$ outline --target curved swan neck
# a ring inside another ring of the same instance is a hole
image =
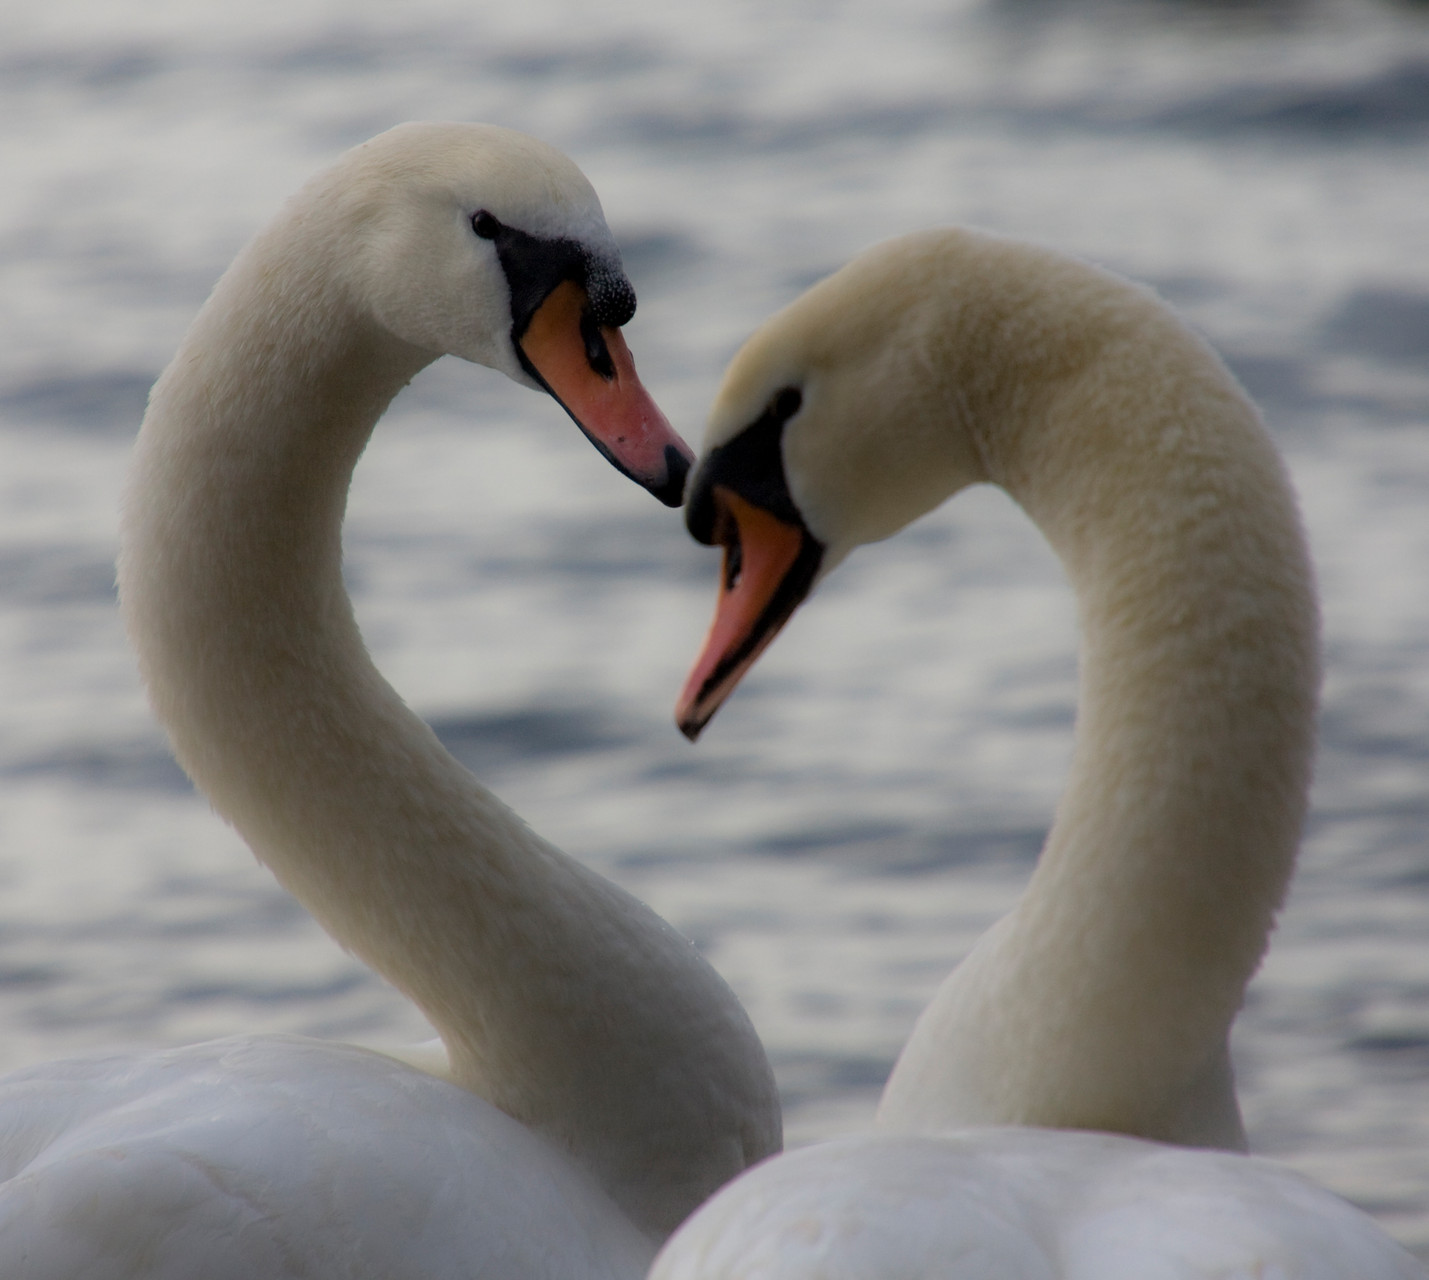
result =
[[[328,766],[327,785],[347,789],[353,742],[345,752],[314,756],[308,738],[362,722],[388,690],[366,657],[341,580],[341,528],[352,471],[378,418],[401,387],[433,357],[381,332],[317,270],[293,280],[283,269],[291,257],[285,237],[271,232],[242,255],[218,285],[153,392],[138,442],[125,503],[120,562],[121,606],[152,698],[184,764],[222,814],[266,845],[257,851],[282,876],[289,856],[306,861],[310,828],[286,832],[276,816],[286,805],[325,804],[333,797],[326,789],[292,786],[293,773]],[[302,734],[292,732],[294,705],[311,709]],[[348,705],[353,689],[365,692],[364,705]]]
[[[1024,507],[1062,559],[1076,594],[1082,630],[1079,712],[1069,784],[1025,898],[954,972],[920,1022],[886,1092],[880,1118],[892,1125],[988,1121],[1111,1129],[1176,1141],[1224,1145],[1243,1143],[1224,1049],[1227,1031],[1262,952],[1292,869],[1309,781],[1318,672],[1317,627],[1311,572],[1289,483],[1256,414],[1215,357],[1149,295],[1048,254],[1036,260],[1044,298],[1011,285],[997,340],[1016,354],[963,407],[989,475]]]
[[[454,1078],[579,1157],[641,1228],[659,1239],[716,1187],[778,1144],[776,1103],[762,1050],[735,998],[688,944],[639,903],[551,848],[459,766],[375,670],[361,641],[341,579],[341,523],[352,469],[385,405],[434,354],[399,341],[372,321],[323,264],[332,252],[292,218],[256,241],[223,279],[155,390],[140,436],[125,508],[120,566],[122,608],[152,700],[185,769],[259,856],[335,938],[412,997],[437,1027],[449,1051]]]

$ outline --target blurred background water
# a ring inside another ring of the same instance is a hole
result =
[[[248,1029],[285,1029],[387,1044],[426,1033],[412,1009],[324,937],[188,788],[149,718],[116,617],[112,580],[117,491],[146,393],[217,274],[286,193],[342,149],[404,118],[483,119],[526,129],[571,152],[599,189],[641,299],[629,336],[647,384],[692,441],[726,358],[765,314],[872,242],[917,227],[961,221],[1047,241],[1152,283],[1211,338],[1262,404],[1297,479],[1322,577],[1328,661],[1319,774],[1300,878],[1235,1036],[1236,1063],[1253,1144],[1357,1201],[1429,1257],[1429,254],[1429,7],[1385,0],[751,0],[718,4],[327,0],[54,0],[0,10],[0,1067],[106,1044],[159,1045]],[[1074,611],[1053,559],[1017,511],[991,491],[971,494],[838,571],[693,749],[672,728],[669,708],[712,608],[716,557],[686,540],[678,521],[606,466],[549,404],[488,372],[442,361],[401,398],[360,469],[348,529],[349,579],[371,648],[396,685],[470,764],[543,833],[641,895],[697,940],[745,999],[777,1065],[793,1144],[864,1124],[910,1023],[940,978],[1020,889],[1048,824],[1070,750],[1075,668]]]

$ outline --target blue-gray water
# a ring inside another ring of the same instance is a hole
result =
[[[1408,1243],[1429,1250],[1429,261],[1429,10],[1407,4],[910,0],[713,4],[473,2],[55,0],[0,12],[0,1034],[0,1066],[107,1043],[164,1044],[245,1029],[289,1029],[383,1043],[423,1034],[415,1014],[323,937],[183,784],[147,714],[115,616],[111,571],[117,488],[145,392],[220,270],[287,192],[341,149],[403,118],[487,119],[532,131],[574,154],[600,190],[642,301],[628,334],[647,384],[692,440],[727,356],[762,316],[869,243],[916,227],[963,221],[1048,241],[1155,284],[1221,348],[1262,403],[1295,473],[1322,575],[1328,660],[1321,766],[1300,879],[1236,1035],[1238,1069],[1253,1143],[1367,1206]],[[676,735],[669,710],[711,608],[715,566],[668,514],[603,464],[550,405],[485,371],[443,362],[401,399],[360,470],[349,529],[350,580],[372,649],[399,688],[536,828],[644,896],[699,941],[745,999],[778,1067],[796,1143],[861,1124],[920,1004],[981,928],[1015,897],[1048,823],[1070,749],[1074,667],[1073,608],[1051,556],[1008,502],[976,493],[844,566],[797,619],[695,749]]]

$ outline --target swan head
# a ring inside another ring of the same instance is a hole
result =
[[[679,506],[692,456],[638,379],[621,327],[635,314],[635,297],[592,185],[569,158],[539,140],[493,125],[418,122],[399,126],[353,149],[297,196],[292,216],[312,224],[326,248],[326,264],[361,308],[392,335],[424,351],[453,355],[498,369],[518,382],[553,395],[607,460],[669,505]]]
[[[973,434],[958,428],[956,366],[947,349],[958,305],[950,309],[945,295],[956,292],[958,262],[981,238],[945,230],[908,237],[871,249],[776,313],[742,346],[727,370],[708,420],[703,452],[689,487],[686,522],[696,541],[724,548],[724,564],[714,622],[678,702],[677,724],[694,739],[817,582],[859,545],[888,537],[959,489],[988,477]]]

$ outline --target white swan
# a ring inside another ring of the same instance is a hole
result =
[[[640,1277],[660,1240],[716,1187],[779,1144],[778,1106],[764,1053],[734,995],[686,941],[640,903],[542,841],[452,759],[371,665],[342,585],[340,529],[350,474],[379,415],[418,370],[446,351],[551,390],[613,461],[672,503],[679,500],[688,455],[639,383],[619,331],[635,304],[593,189],[569,160],[537,141],[491,126],[405,125],[356,148],[310,182],[225,273],[154,392],[139,439],[123,522],[120,580],[123,611],[154,704],[181,761],[213,803],[334,937],[410,995],[439,1031],[449,1057],[444,1080],[365,1050],[286,1037],[241,1038],[135,1059],[84,1059],[16,1073],[0,1085],[0,1271],[7,1277],[247,1277],[625,1277]]]
[[[1001,484],[1048,536],[1075,588],[1083,631],[1080,706],[1070,782],[1027,892],[950,976],[918,1024],[884,1092],[877,1133],[777,1158],[733,1183],[678,1232],[654,1267],[655,1280],[812,1276],[987,1277],[1402,1277],[1424,1273],[1365,1216],[1287,1172],[1245,1156],[1186,1147],[1244,1147],[1225,1041],[1290,875],[1306,800],[1318,675],[1316,610],[1306,550],[1285,472],[1253,408],[1216,357],[1148,292],[1049,251],[969,231],[916,234],[870,251],[776,315],[734,358],[715,404],[687,515],[695,537],[726,547],[724,583],[711,634],[681,698],[678,721],[694,737],[815,582],[861,543],[886,537],[968,484]]]

